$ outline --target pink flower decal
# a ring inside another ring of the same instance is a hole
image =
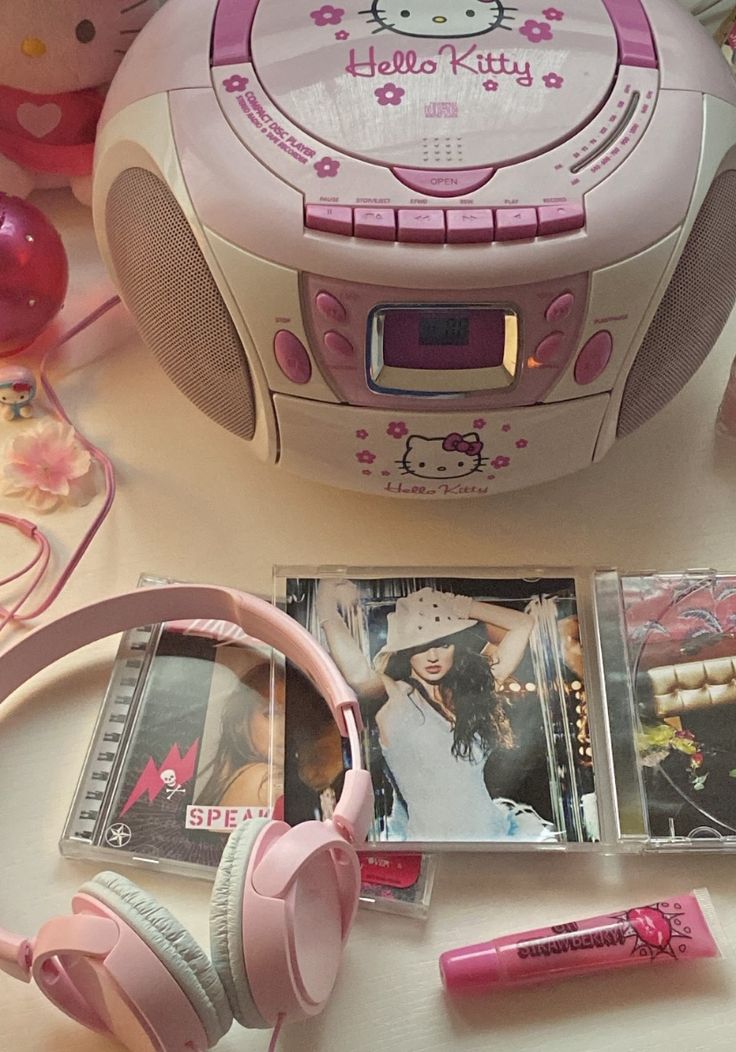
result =
[[[473,421],[473,428],[477,430],[483,429],[486,425],[486,420],[482,418],[478,418]]]
[[[340,25],[345,14],[345,10],[326,3],[318,9],[311,12],[310,16],[317,26]]]
[[[241,92],[246,88],[248,81],[245,77],[235,74],[227,78],[222,82],[225,89],[228,93]]]
[[[484,89],[488,92],[493,92],[497,91],[499,86],[497,81],[490,79],[483,83]]]
[[[549,7],[542,12],[543,16],[549,21],[561,21],[564,17],[564,13],[558,9],[553,7]]]
[[[504,432],[509,432],[511,429],[511,424],[507,423],[503,425],[502,426],[501,430]]]
[[[367,430],[363,429],[358,429],[355,433],[356,438],[363,440],[367,439],[369,434]]]
[[[543,76],[542,80],[548,89],[557,89],[561,88],[565,79],[555,72],[551,72]]]
[[[356,458],[359,463],[366,464],[371,464],[375,461],[376,457],[371,451],[367,450],[363,450],[355,454]]]
[[[527,38],[529,42],[534,44],[553,39],[553,34],[551,28],[547,22],[540,22],[529,18],[519,29],[519,33]]]
[[[408,434],[408,429],[406,425],[403,421],[391,421],[387,428],[387,434],[393,438],[400,439]]]
[[[510,458],[503,455],[499,455],[490,462],[492,467],[496,469],[501,469],[507,467],[510,463]]]
[[[6,495],[23,497],[29,505],[40,511],[51,511],[65,500],[75,504],[84,504],[93,494],[93,485],[88,477],[92,463],[91,455],[80,443],[73,428],[59,421],[47,420],[12,439],[7,448],[3,476],[3,490]]]
[[[400,105],[405,94],[405,89],[390,82],[379,88],[375,89],[374,93],[380,106],[396,106]]]
[[[342,30],[335,33],[335,39],[339,41],[343,41],[347,40],[351,36],[349,32],[345,30]]]
[[[381,473],[381,475],[385,477],[389,477],[391,473],[387,470],[383,470]]]
[[[517,448],[522,449],[528,447],[528,441],[525,439],[518,439],[515,444]]]
[[[337,176],[340,168],[340,162],[336,159],[329,157],[324,157],[313,165],[319,178],[331,178]]]

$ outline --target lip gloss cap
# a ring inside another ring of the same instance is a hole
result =
[[[498,953],[495,948],[485,943],[444,952],[439,959],[440,973],[444,987],[450,993],[468,993],[485,991],[501,982],[502,977]]]

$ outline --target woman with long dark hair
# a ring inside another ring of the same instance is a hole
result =
[[[426,587],[399,600],[388,617],[386,644],[370,665],[352,636],[339,610],[355,601],[355,585],[324,579],[317,590],[317,614],[329,651],[360,699],[374,710],[382,753],[398,793],[398,816],[404,820],[406,838],[417,841],[456,840],[550,839],[550,826],[530,808],[505,799],[492,799],[485,786],[484,767],[494,750],[513,746],[512,731],[495,687],[511,675],[523,657],[535,621],[531,615],[517,610]],[[492,626],[500,640],[494,646],[479,644],[476,625]]]
[[[197,798],[196,803],[209,806],[265,806],[281,795],[283,778],[282,760],[283,746],[283,675],[275,674],[273,713],[271,705],[271,665],[265,661],[255,665],[243,678],[242,687],[226,699],[222,712],[219,742],[214,756],[203,772],[208,778]]]

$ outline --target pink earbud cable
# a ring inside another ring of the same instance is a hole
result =
[[[70,420],[47,375],[49,361],[65,344],[121,302],[119,297],[115,296],[106,301],[69,330],[44,354],[39,367],[39,377],[50,406],[58,418],[73,428],[79,442],[102,467],[105,480],[105,498],[100,509],[50,591],[39,605],[30,611],[20,612],[39,586],[48,566],[51,550],[48,539],[38,526],[28,520],[7,514],[0,514],[0,524],[13,527],[37,543],[37,549],[33,558],[21,569],[0,580],[0,587],[15,581],[35,569],[35,573],[19,599],[9,608],[0,608],[0,632],[12,621],[21,622],[32,620],[48,609],[65,585],[103,523],[113,503],[115,494],[115,478],[113,466],[106,454],[83,436]]]

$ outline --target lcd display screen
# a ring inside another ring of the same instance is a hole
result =
[[[383,362],[385,366],[413,370],[451,371],[489,369],[501,366],[508,350],[507,343],[509,332],[507,324],[508,310],[494,307],[456,306],[443,307],[399,307],[386,310],[383,316]]]

